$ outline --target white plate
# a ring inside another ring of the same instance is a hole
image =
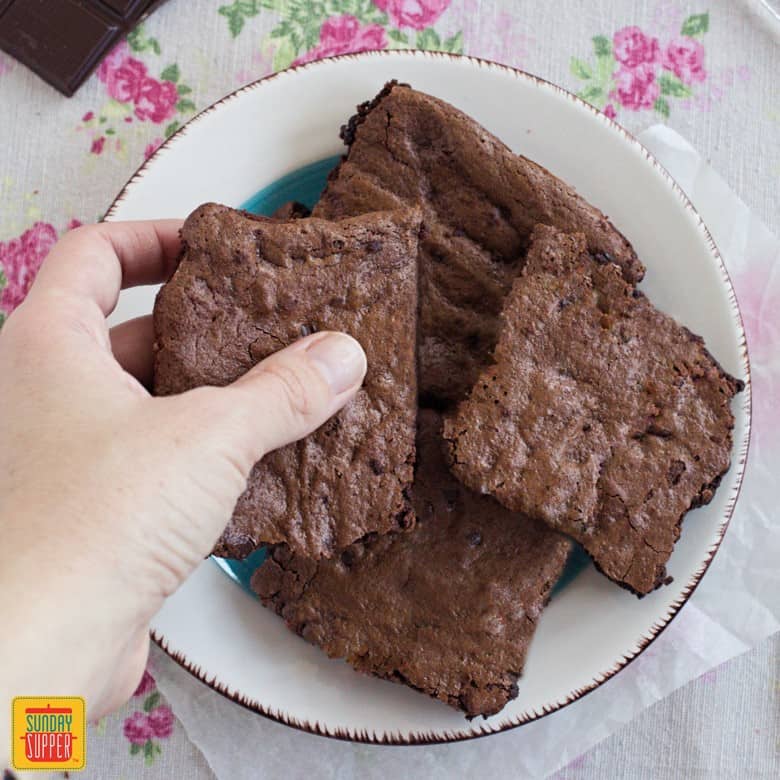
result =
[[[375,52],[327,60],[284,72],[241,89],[200,114],[172,138],[133,177],[108,213],[111,220],[185,216],[204,200],[239,205],[263,187],[302,166],[341,152],[338,130],[357,104],[373,96],[389,78],[396,78],[446,100],[474,117],[511,147],[552,170],[608,215],[633,244],[648,270],[642,287],[659,307],[705,337],[708,347],[725,369],[748,384],[736,400],[733,463],[712,503],[690,514],[668,567],[674,583],[639,600],[588,568],[552,602],[542,617],[516,697],[499,715],[470,722],[453,710],[403,686],[357,675],[344,662],[332,661],[286,629],[282,621],[229,580],[212,561],[205,561],[191,579],[169,600],[153,622],[153,636],[169,654],[210,686],[257,712],[315,733],[367,741],[409,743],[463,739],[525,723],[575,700],[620,670],[662,631],[691,593],[708,566],[724,534],[739,491],[749,437],[750,415],[749,367],[742,324],[732,286],[711,237],[683,193],[647,151],[616,124],[560,88],[513,69],[469,58],[418,52]],[[151,311],[155,289],[142,288],[123,293],[113,319],[118,321]]]

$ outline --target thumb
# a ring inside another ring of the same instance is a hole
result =
[[[268,452],[310,434],[349,401],[359,389],[366,371],[366,357],[358,341],[343,333],[320,332],[300,340],[265,359],[232,384],[224,387],[202,386],[180,394],[153,399],[157,414],[138,429],[146,457],[141,461],[153,476],[141,483],[154,486],[146,512],[138,512],[138,500],[131,504],[137,520],[124,526],[142,551],[141,562],[164,564],[143,580],[153,584],[152,602],[172,593],[210,550],[231,515],[255,463]],[[167,510],[161,516],[159,485],[163,484]],[[160,445],[149,455],[149,441],[159,434]],[[138,556],[124,555],[124,561],[139,560]],[[137,567],[127,576],[137,578]]]
[[[363,381],[367,365],[365,353],[359,343],[349,335],[336,332],[321,332],[302,339],[265,359],[230,386],[214,391],[234,430],[235,455],[245,462],[247,476],[254,463],[270,451],[307,436],[345,405],[356,393]]]

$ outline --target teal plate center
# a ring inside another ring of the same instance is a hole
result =
[[[297,201],[311,208],[316,204],[325,186],[328,174],[340,162],[341,156],[332,156],[305,166],[282,177],[259,191],[239,206],[243,209],[257,215],[270,216],[281,206],[290,201]],[[245,559],[241,560],[222,558],[212,558],[223,571],[246,591],[254,596],[250,586],[250,580],[253,573],[264,562],[266,555],[266,548],[260,548]],[[575,545],[562,576],[553,590],[553,596],[559,593],[573,581],[581,571],[587,567],[589,560],[587,555],[581,547]]]

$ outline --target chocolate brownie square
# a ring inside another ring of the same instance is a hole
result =
[[[356,397],[339,413],[306,439],[266,455],[254,468],[231,521],[215,549],[215,554],[241,559],[262,544],[285,542],[294,550],[312,557],[329,556],[370,532],[384,533],[413,525],[414,515],[408,494],[413,474],[416,409],[415,337],[417,298],[416,254],[421,215],[415,210],[371,214],[337,223],[300,217],[286,222],[261,218],[211,203],[196,209],[183,226],[183,257],[172,279],[161,289],[154,308],[156,394],[179,393],[201,385],[227,385],[264,358],[303,336],[318,330],[345,331],[360,341],[368,357],[366,381]]]
[[[442,407],[464,397],[496,342],[502,303],[523,263],[531,230],[536,223],[552,224],[566,231],[578,230],[586,235],[590,251],[604,253],[622,268],[627,281],[639,281],[644,270],[627,240],[615,229],[604,214],[587,203],[574,189],[539,165],[515,153],[468,116],[441,100],[394,82],[387,85],[373,101],[362,106],[341,132],[350,150],[333,174],[313,214],[331,219],[412,204],[422,206],[424,229],[420,244],[420,390],[423,403]]]
[[[252,585],[264,603],[283,617],[289,627],[333,657],[346,659],[356,670],[408,685],[465,712],[469,717],[495,714],[517,695],[517,682],[542,609],[564,566],[572,544],[564,537],[523,515],[508,511],[491,498],[468,491],[450,475],[444,456],[440,416],[431,410],[419,410],[418,459],[412,494],[418,522],[410,533],[375,536],[349,546],[339,557],[316,561],[292,554],[287,546],[279,546],[253,576]]]
[[[525,269],[512,288],[502,315],[503,326],[492,364],[481,373],[469,396],[444,424],[454,474],[472,489],[497,497],[506,507],[535,516],[581,543],[603,574],[639,594],[646,594],[664,581],[666,563],[679,536],[681,520],[688,510],[710,500],[722,474],[729,468],[734,420],[729,403],[742,384],[724,372],[704,347],[703,340],[661,312],[621,275],[621,269],[601,256],[589,255],[587,238],[581,234],[568,235],[548,226],[535,228]]]

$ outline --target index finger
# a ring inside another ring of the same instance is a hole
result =
[[[78,228],[66,234],[54,247],[42,265],[31,291],[31,297],[40,292],[59,291],[95,302],[106,317],[113,311],[121,289],[138,285],[158,283],[167,280],[174,270],[181,246],[179,233],[183,220],[167,219],[158,221],[108,222]]]

